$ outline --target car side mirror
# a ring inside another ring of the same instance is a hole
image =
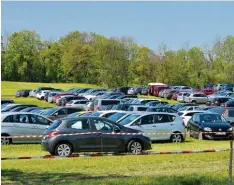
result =
[[[58,112],[57,112],[53,114],[54,117],[58,116]]]
[[[137,120],[139,121],[135,122],[135,125],[139,126],[140,124],[141,126],[141,120]]]
[[[50,126],[46,126],[46,129],[50,128],[48,127]]]

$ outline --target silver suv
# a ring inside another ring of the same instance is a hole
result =
[[[185,96],[185,102],[188,103],[198,103],[205,104],[207,102],[208,98],[205,94],[193,93],[192,92],[189,96]]]

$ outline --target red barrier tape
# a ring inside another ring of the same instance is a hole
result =
[[[108,133],[92,132],[87,132],[83,133],[77,133],[61,134],[56,134],[53,136],[66,136],[79,135],[83,135],[98,134],[115,135],[166,135],[179,134],[177,133],[123,133],[125,132],[121,133],[118,133],[114,132]],[[15,135],[11,136],[1,136],[1,138],[41,138],[49,135],[23,135],[21,136]],[[197,133],[210,134],[221,133],[219,132],[194,132],[192,133]],[[227,133],[232,134],[233,132],[231,131],[229,132],[221,132],[223,133]],[[182,132],[181,134],[183,134]]]
[[[74,158],[91,157],[95,157],[112,156],[125,156],[142,155],[152,155],[169,154],[184,154],[199,153],[216,152],[220,152],[229,151],[229,149],[223,149],[219,150],[213,149],[209,149],[211,150],[187,150],[181,151],[163,152],[145,152],[133,154],[125,153],[120,154],[110,153],[104,153],[86,154],[77,154],[66,156],[48,156],[50,155],[44,156],[24,157],[15,157],[1,158],[1,160],[22,160],[29,159],[27,160],[38,159],[45,159],[68,158]]]

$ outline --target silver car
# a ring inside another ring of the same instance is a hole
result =
[[[36,135],[42,135],[52,122],[51,120],[40,115],[32,113],[26,112],[12,112],[8,113],[2,113],[1,120],[1,136],[17,136]],[[1,144],[22,143],[39,143],[41,142],[41,138],[28,138],[24,137],[26,138],[1,138]]]
[[[192,93],[188,96],[185,96],[185,102],[188,103],[192,103],[205,104],[207,102],[208,98],[205,94],[197,93]]]

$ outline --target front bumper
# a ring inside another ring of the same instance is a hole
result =
[[[209,139],[213,140],[218,139],[233,139],[233,132],[226,132],[225,134],[221,132],[216,132],[218,133],[204,133],[203,136],[205,139]]]

